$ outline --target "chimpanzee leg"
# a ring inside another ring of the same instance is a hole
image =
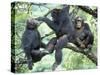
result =
[[[41,58],[46,55],[50,53],[49,52],[45,50],[39,51],[41,50],[32,50],[32,53],[33,55],[41,57]]]
[[[63,48],[67,45],[68,39],[67,35],[64,35],[58,39],[57,42],[56,46],[55,47],[56,51],[55,52],[55,61],[52,67],[52,70],[55,70],[60,63],[61,63],[62,59],[62,50],[61,52],[62,48]]]
[[[47,45],[47,50],[50,52],[48,53],[53,53],[55,46],[57,42],[57,38],[55,37],[51,39]]]
[[[27,58],[28,67],[31,71],[32,67],[32,62],[31,51],[27,49],[24,50]]]

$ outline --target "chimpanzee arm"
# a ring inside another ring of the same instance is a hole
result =
[[[33,39],[34,36],[32,31],[26,30],[23,35],[22,38],[21,42],[22,40],[22,48],[27,50],[28,48],[28,51],[31,47],[32,42],[34,38]]]
[[[94,36],[93,35],[90,31],[86,31],[86,37],[87,35],[85,42],[85,44],[88,44],[86,45],[91,44],[92,45],[94,40]]]
[[[48,18],[44,17],[40,17],[36,19],[36,20],[45,22],[50,28],[56,32],[58,31],[58,26],[57,25],[52,22],[54,21],[52,21]]]
[[[70,17],[69,16],[69,6],[65,5],[63,5],[63,9],[62,7],[61,11],[59,15],[60,15],[59,18],[59,23],[58,28],[59,32],[61,28],[64,24],[65,25],[66,20],[67,22],[71,22],[69,20]]]

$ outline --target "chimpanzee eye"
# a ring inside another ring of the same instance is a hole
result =
[[[77,20],[77,22],[82,22],[82,20]]]

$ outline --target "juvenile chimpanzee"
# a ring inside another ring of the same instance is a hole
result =
[[[52,21],[49,19],[45,17],[39,17],[38,20],[40,21],[44,21],[46,24],[47,22],[47,24],[55,33],[57,37],[52,38],[48,44],[47,49],[48,49],[51,54],[55,48],[56,51],[55,52],[55,61],[53,65],[52,70],[55,70],[57,66],[61,63],[62,59],[62,48],[64,48],[67,44],[69,42],[73,42],[73,39],[75,39],[75,29],[70,18],[69,11],[69,6],[65,5],[67,6],[63,5],[65,6],[61,9],[54,9],[51,11]]]
[[[39,24],[39,22],[32,18],[28,19],[27,22],[26,29],[22,37],[22,48],[23,48],[27,58],[28,67],[31,71],[32,67],[33,63],[34,63],[41,60],[41,58],[47,54],[48,54],[48,52],[44,50],[42,51],[40,51],[40,47],[46,48],[46,45],[45,44],[41,42],[41,38],[39,33],[37,29],[37,28]]]
[[[82,18],[78,16],[78,17],[75,18],[75,22],[74,26],[75,28],[77,41],[75,42],[75,46],[76,45],[80,48],[86,49],[85,48],[91,49],[93,44],[94,38],[94,37],[90,29],[88,24],[83,22],[85,21],[82,19]]]

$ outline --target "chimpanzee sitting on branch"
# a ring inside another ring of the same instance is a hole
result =
[[[87,48],[91,50],[93,44],[94,38],[94,37],[90,29],[88,24],[83,22],[85,21],[80,17],[79,16],[75,18],[75,23],[74,21],[75,24],[74,25],[76,33],[76,36],[77,40],[74,44],[78,46],[78,47],[83,49]]]
[[[52,38],[49,42],[47,46],[47,49],[51,54],[54,50],[55,48],[55,61],[53,65],[52,70],[55,70],[57,66],[61,63],[62,59],[62,50],[65,46],[66,48],[66,46],[68,42],[72,42],[75,38],[75,32],[73,31],[75,31],[74,27],[70,18],[69,11],[69,6],[65,5],[64,5],[62,9],[54,9],[51,11],[51,15],[52,19],[51,21],[49,18],[44,17],[40,17],[36,20],[42,21],[46,23],[47,23],[48,26],[55,32],[56,36],[57,37]]]
[[[24,50],[25,54],[27,58],[28,67],[31,71],[33,63],[40,61],[42,57],[46,55],[47,53],[48,55],[48,51],[42,50],[40,51],[41,46],[42,48],[46,48],[46,45],[45,44],[41,42],[41,37],[38,30],[37,29],[37,28],[39,24],[39,22],[32,18],[31,18],[27,20],[27,23],[25,32],[23,33],[22,40],[22,47]]]

